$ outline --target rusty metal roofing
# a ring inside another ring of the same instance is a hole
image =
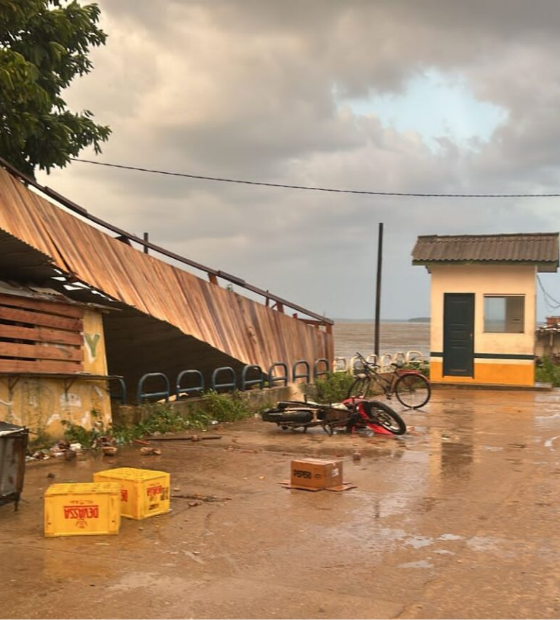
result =
[[[540,271],[557,271],[559,259],[559,233],[533,233],[526,234],[468,235],[446,236],[431,235],[418,237],[416,244],[412,252],[413,264],[419,265],[442,262],[451,263],[465,262],[494,263],[528,263],[538,265]]]
[[[235,360],[259,365],[264,369],[277,360],[291,364],[298,359],[314,360],[323,357],[333,359],[333,341],[328,324],[324,331],[272,308],[207,281],[126,244],[62,209],[28,188],[12,174],[0,167],[0,277],[38,283],[59,273],[67,274],[112,299],[147,316],[167,323],[182,333],[205,343]],[[105,298],[97,298],[104,304]]]

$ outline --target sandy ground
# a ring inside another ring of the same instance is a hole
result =
[[[405,437],[326,435],[318,429],[303,436],[254,419],[221,428],[220,441],[164,443],[161,457],[141,456],[137,447],[122,450],[117,458],[97,457],[68,463],[51,461],[28,465],[23,500],[17,514],[10,505],[0,507],[0,613],[3,618],[552,618],[560,617],[560,393],[438,390],[424,411],[403,412],[411,431]],[[47,539],[42,536],[43,493],[51,482],[89,482],[93,471],[123,466],[168,470],[179,493],[215,495],[232,499],[189,507],[188,500],[175,499],[169,514],[141,521],[123,520],[120,535]],[[342,493],[285,490],[277,482],[288,477],[292,457],[343,457],[345,478],[358,488]],[[356,464],[350,455],[358,448],[363,456]]]

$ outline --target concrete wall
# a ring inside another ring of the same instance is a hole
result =
[[[250,406],[256,409],[266,406],[273,406],[280,400],[302,399],[301,391],[294,385],[290,385],[285,387],[266,388],[262,390],[258,389],[238,393],[239,397]],[[113,424],[118,425],[131,426],[138,423],[150,415],[151,411],[151,405],[144,405],[136,406],[133,405],[129,406],[115,406],[113,413]],[[194,409],[205,409],[205,401],[201,398],[193,398],[189,397],[174,401],[168,403],[171,407],[186,415]]]
[[[530,359],[516,359],[515,356],[533,356],[535,345],[536,307],[536,266],[464,265],[431,265],[432,282],[431,287],[431,351],[430,372],[431,380],[435,382],[453,382],[522,385],[534,385],[534,361]],[[432,354],[443,352],[444,293],[475,293],[474,370],[474,377],[443,377],[443,358]],[[525,301],[523,333],[484,333],[484,295],[524,295]],[[486,354],[484,358],[477,358],[477,354]],[[490,358],[493,353],[496,357]]]

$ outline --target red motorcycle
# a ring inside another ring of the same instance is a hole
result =
[[[401,435],[406,432],[406,425],[403,419],[385,403],[374,400],[351,396],[340,403],[330,404],[321,404],[308,401],[287,401],[279,402],[276,407],[265,410],[261,415],[264,422],[276,423],[281,429],[302,429],[305,433],[308,428],[320,426],[327,434],[332,435],[337,429],[355,432],[368,428],[376,433]]]

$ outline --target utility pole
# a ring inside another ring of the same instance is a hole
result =
[[[382,262],[383,240],[383,223],[379,223],[378,240],[377,276],[376,291],[375,318],[375,335],[374,350],[377,360],[379,359],[380,337],[380,314],[381,298]]]

